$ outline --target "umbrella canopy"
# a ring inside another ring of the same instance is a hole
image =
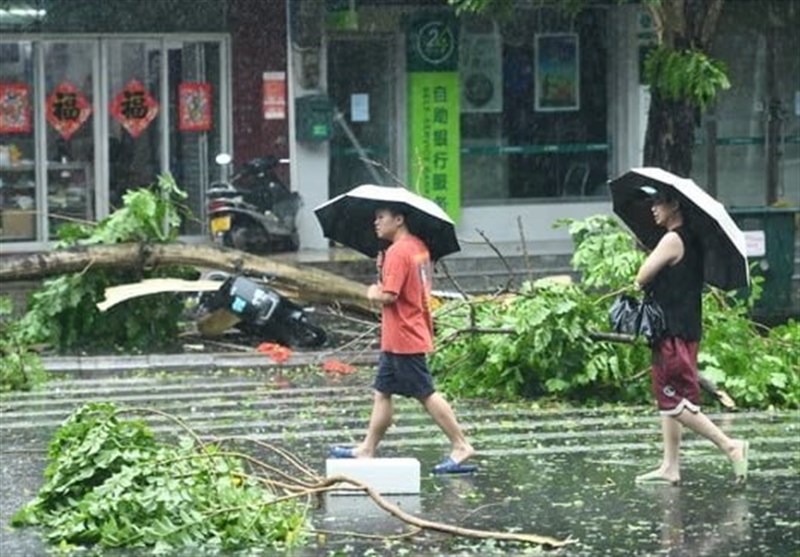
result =
[[[667,230],[655,224],[651,210],[652,198],[648,193],[647,187],[662,191],[670,190],[679,201],[686,226],[693,230],[703,246],[705,282],[726,290],[749,286],[749,273],[744,235],[721,204],[690,179],[683,178],[659,168],[646,167],[633,169],[610,182],[610,186],[614,211],[648,249],[653,249]]]
[[[322,227],[325,237],[350,247],[370,257],[375,257],[379,251],[386,248],[387,244],[377,238],[374,225],[376,209],[388,206],[400,207],[406,214],[406,222],[410,232],[421,239],[427,246],[433,261],[460,250],[456,236],[454,223],[442,209],[432,201],[400,187],[392,187],[372,185],[361,185],[315,208],[314,212]]]

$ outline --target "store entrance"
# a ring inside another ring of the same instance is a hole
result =
[[[119,36],[90,39],[52,37],[31,41],[4,40],[0,45],[0,90],[4,106],[12,106],[17,117],[3,120],[0,130],[0,239],[4,250],[42,249],[57,236],[57,229],[67,223],[97,222],[121,206],[126,192],[155,183],[159,176],[169,172],[188,195],[185,204],[189,211],[181,226],[182,235],[204,235],[205,211],[204,196],[216,153],[229,150],[228,118],[222,103],[229,88],[222,71],[227,50],[223,37],[194,42],[173,37],[131,38]]]
[[[396,129],[395,77],[392,70],[395,66],[390,37],[359,38],[335,37],[330,40],[328,47],[328,91],[335,110],[334,133],[330,143],[330,171],[329,194],[331,198],[360,184],[371,183],[390,185],[394,183],[389,173],[398,175],[395,137],[399,136]]]

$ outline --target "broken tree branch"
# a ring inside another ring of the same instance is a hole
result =
[[[375,309],[366,298],[366,286],[335,274],[320,269],[292,264],[235,250],[206,245],[125,243],[121,244],[88,246],[44,253],[5,256],[0,259],[0,281],[24,280],[80,271],[91,265],[96,268],[126,268],[133,269],[172,265],[186,265],[217,269],[228,272],[254,276],[270,276],[276,289],[284,289],[297,292],[297,297],[310,302],[337,302],[347,308],[374,315]]]

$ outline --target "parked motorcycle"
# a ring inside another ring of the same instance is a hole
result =
[[[310,348],[322,346],[328,340],[325,330],[311,322],[305,309],[267,286],[245,277],[237,276],[228,276],[217,291],[203,295],[200,302],[203,312],[209,315],[222,309],[234,315],[237,320],[234,327],[247,334],[264,341],[276,342],[285,346]]]
[[[302,203],[299,193],[290,191],[277,176],[276,169],[281,160],[272,156],[253,159],[244,164],[229,180],[212,183],[207,192],[207,206],[211,236],[217,244],[256,254],[264,254],[282,251],[296,251],[299,247],[299,236],[296,225],[296,216]],[[217,157],[217,163],[223,165],[229,163],[231,156],[222,154]]]

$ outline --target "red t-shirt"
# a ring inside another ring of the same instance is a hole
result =
[[[382,317],[381,350],[399,354],[410,354],[427,353],[433,351],[433,324],[430,308],[430,299],[432,283],[432,266],[428,249],[422,241],[414,236],[406,236],[392,243],[385,254],[382,271],[382,292],[398,295],[394,303],[383,305]]]

